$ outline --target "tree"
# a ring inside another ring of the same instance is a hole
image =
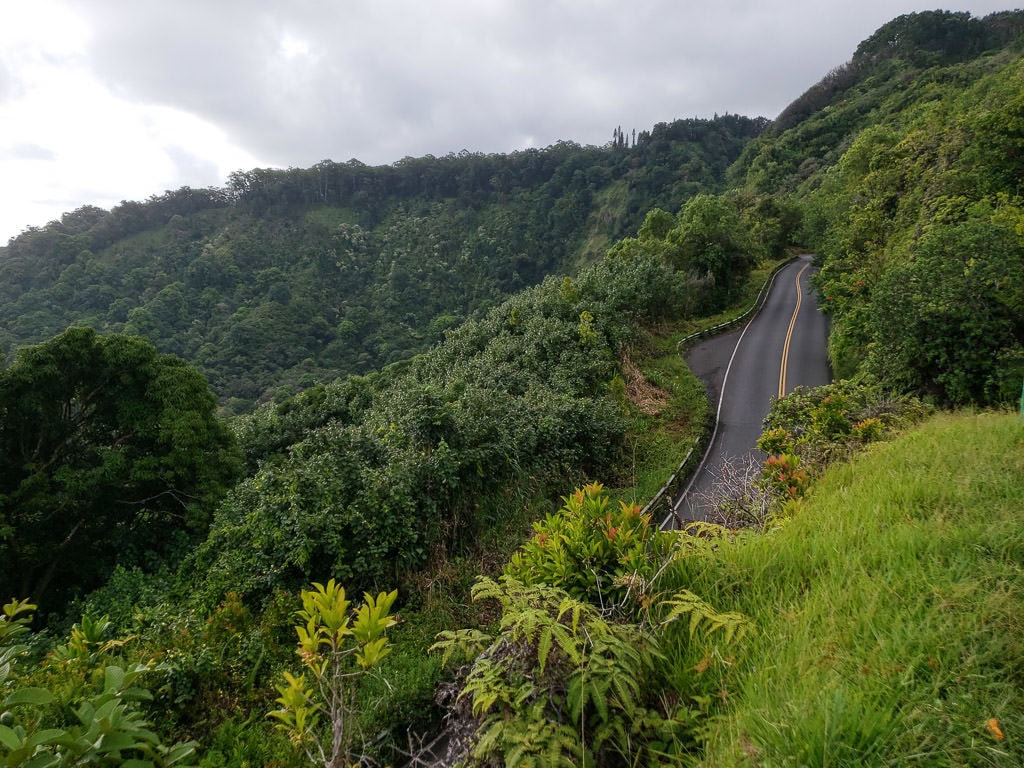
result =
[[[747,276],[756,259],[753,239],[735,207],[725,198],[713,195],[699,194],[689,200],[679,214],[677,226],[668,233],[673,262],[678,269],[701,276],[709,275],[715,280],[711,292],[711,306],[706,308],[713,311],[724,307]]]
[[[0,373],[0,593],[32,595],[36,601],[55,583],[65,595],[96,585],[118,562],[140,564],[205,531],[212,505],[236,479],[242,466],[233,434],[215,416],[215,399],[202,375],[177,357],[162,355],[143,338],[121,335],[99,336],[93,329],[74,327],[47,342],[20,350],[12,364]]]
[[[397,590],[389,593],[380,592],[376,598],[364,592],[364,603],[353,611],[344,589],[332,579],[325,584],[313,583],[313,589],[301,591],[303,609],[296,613],[303,622],[295,626],[299,639],[297,651],[306,670],[297,677],[285,671],[285,684],[276,687],[280,695],[275,701],[282,706],[269,713],[294,744],[302,748],[311,763],[328,768],[339,768],[365,764],[365,756],[357,755],[357,733],[353,723],[357,711],[354,700],[357,680],[377,665],[391,650],[385,631],[399,623],[390,610],[397,597]],[[307,684],[306,671],[310,674],[312,684]]]
[[[1019,364],[1024,337],[1021,309],[1024,305],[1024,250],[1016,229],[1023,216],[1012,205],[996,213],[983,201],[972,208],[972,216],[962,223],[933,225],[913,246],[911,259],[887,271],[876,289],[869,326],[873,340],[866,363],[867,370],[895,389],[931,396],[943,404],[969,404],[988,405],[1014,397],[1019,386]]]

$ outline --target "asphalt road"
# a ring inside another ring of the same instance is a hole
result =
[[[730,458],[742,460],[752,456],[760,463],[766,456],[754,448],[772,399],[799,386],[817,386],[829,383],[832,378],[826,354],[827,318],[818,309],[816,298],[808,283],[811,272],[811,255],[804,255],[777,274],[763,308],[746,326],[695,345],[686,356],[692,371],[706,384],[712,406],[718,409],[717,426],[704,460],[675,504],[676,520],[708,520],[708,510],[700,497],[721,475],[722,464]]]

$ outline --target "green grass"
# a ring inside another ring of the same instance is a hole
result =
[[[359,214],[355,209],[330,206],[322,206],[306,211],[305,220],[310,223],[320,224],[329,229],[333,229],[343,224],[358,224],[360,220]]]
[[[851,463],[833,467],[784,523],[762,535],[751,534],[702,548],[670,574],[677,587],[693,589],[720,610],[740,610],[757,621],[758,634],[727,650],[678,637],[670,673],[681,691],[718,689],[721,716],[711,719],[704,764],[716,766],[968,766],[1024,765],[1024,424],[1016,415],[946,415],[890,444],[879,445]],[[1007,737],[999,742],[986,725],[993,718]],[[706,673],[693,671],[700,659],[712,660]]]
[[[691,319],[682,328],[683,332],[681,337],[710,328],[733,319],[745,312],[752,306],[765,282],[776,267],[788,260],[788,256],[782,259],[761,262],[751,273],[741,293],[735,301],[716,315]]]
[[[708,402],[703,385],[691,372],[683,357],[677,353],[676,346],[685,333],[676,327],[663,334],[649,334],[642,354],[635,362],[647,383],[661,391],[667,399],[658,408],[657,413],[645,413],[635,404],[629,404],[630,413],[627,429],[627,444],[617,486],[608,490],[614,498],[643,505],[651,499],[677,468],[689,449],[695,444],[703,428]]]

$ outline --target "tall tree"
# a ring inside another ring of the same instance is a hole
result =
[[[95,585],[119,562],[143,563],[206,529],[212,504],[238,476],[242,463],[233,435],[215,415],[215,398],[202,375],[178,358],[160,354],[143,338],[121,335],[100,336],[88,328],[72,328],[47,342],[21,350],[11,365],[0,372],[0,594],[31,595],[36,601],[52,587],[66,596]]]
[[[713,281],[708,310],[713,311],[725,306],[746,277],[757,258],[757,247],[750,232],[732,203],[724,197],[699,193],[688,201],[679,214],[677,226],[667,234],[672,247],[671,258],[678,269],[703,277],[710,277]]]

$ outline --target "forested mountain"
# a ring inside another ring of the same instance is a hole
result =
[[[934,12],[900,16],[859,46],[853,58],[793,103],[766,134],[749,145],[731,175],[750,189],[788,199],[804,213],[803,241],[820,254],[819,285],[833,320],[829,351],[838,377],[867,372],[896,389],[926,395],[943,404],[990,404],[1015,400],[1024,378],[1024,149],[1024,12],[1007,12],[976,19],[965,13]]]
[[[146,336],[163,352],[182,356],[200,367],[222,399],[237,410],[272,392],[288,392],[343,375],[368,372],[426,349],[462,320],[553,273],[571,273],[597,258],[612,241],[636,230],[649,208],[676,210],[697,191],[720,191],[727,167],[767,121],[725,116],[660,124],[628,140],[618,128],[608,146],[587,148],[570,142],[504,155],[462,153],[441,158],[406,158],[388,167],[325,161],[309,169],[257,170],[234,173],[225,189],[181,189],[139,202],[125,202],[108,212],[86,206],[40,229],[29,229],[0,250],[0,352],[41,341],[74,324]]]

